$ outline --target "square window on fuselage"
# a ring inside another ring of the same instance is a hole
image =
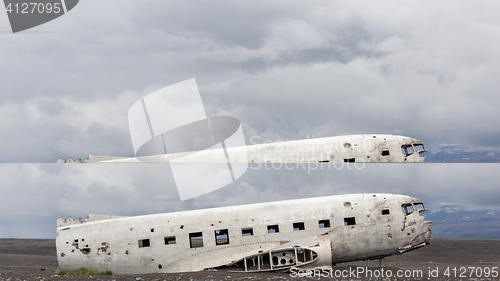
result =
[[[269,225],[268,227],[267,225],[268,233],[279,233],[279,226],[277,225]]]
[[[139,248],[148,247],[150,247],[150,239],[140,239],[142,240],[138,240],[138,242]]]
[[[216,245],[222,245],[229,244],[229,240],[228,229],[223,229],[219,230],[214,230],[215,236]]]
[[[242,236],[252,236],[253,234],[253,228],[242,228]]]
[[[190,233],[189,236],[190,244],[190,248],[194,248],[203,247],[203,237],[202,232],[197,232],[195,233]]]
[[[296,222],[298,223],[293,223],[293,230],[296,231],[305,230],[305,226],[303,222]]]
[[[169,237],[164,237],[164,241],[165,245],[169,245],[176,244],[176,240],[175,236],[167,236]]]
[[[329,228],[330,226],[330,220],[320,220],[319,223],[319,228]]]
[[[347,217],[349,218],[344,218],[344,224],[345,226],[356,225],[355,217]]]

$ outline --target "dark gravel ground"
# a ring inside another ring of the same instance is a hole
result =
[[[311,277],[292,277],[296,274],[275,272],[269,273],[236,273],[224,271],[210,271],[176,274],[150,274],[131,276],[56,276],[57,262],[54,239],[0,239],[0,281],[35,280],[129,280],[134,281],[159,280],[223,280],[227,281],[254,280],[430,280],[500,280],[500,240],[463,240],[433,239],[430,245],[399,256],[394,256],[383,259],[380,268],[379,261],[360,262],[343,264],[335,266],[332,272],[322,272],[310,273]],[[357,273],[362,270],[372,270],[371,276],[367,273]],[[397,277],[397,273],[411,275],[408,277]],[[466,267],[474,267],[475,274],[471,275],[471,268]],[[499,276],[494,277],[495,266]],[[435,276],[429,277],[429,269]],[[485,276],[487,271],[491,271],[489,277]],[[387,277],[388,272],[392,273],[392,278]]]

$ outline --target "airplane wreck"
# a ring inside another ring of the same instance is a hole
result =
[[[298,167],[307,163],[324,164],[328,167],[341,168],[348,163],[383,162],[423,162],[425,157],[421,155],[426,151],[422,142],[414,138],[394,135],[353,135],[299,140],[249,145],[245,145],[240,122],[235,118],[224,116],[211,116],[205,119],[157,136],[143,144],[136,152],[136,157],[93,156],[89,156],[85,163],[167,163],[172,171],[181,202],[213,191],[237,180],[246,172],[250,165],[254,164],[252,169],[277,165],[288,169],[290,165]],[[71,160],[58,159],[57,163],[75,163]],[[207,147],[202,150],[192,150],[200,147]],[[171,153],[161,153],[167,150]],[[206,133],[211,130],[213,134]]]
[[[320,267],[330,267],[338,263],[361,260],[376,259],[399,254],[427,245],[430,241],[432,222],[424,220],[423,213],[425,209],[422,201],[410,196],[389,194],[375,194],[371,193],[333,196],[263,203],[131,217],[91,215],[84,222],[80,219],[58,219],[56,245],[60,270],[71,271],[84,267],[100,271],[111,271],[117,274],[134,274],[203,271],[208,269],[223,268],[236,271],[253,272],[287,270],[294,268],[308,269]]]
[[[136,157],[96,156],[89,155],[85,163],[167,163],[173,162],[178,163],[226,163],[226,161],[233,163],[329,163],[356,162],[424,162],[425,157],[421,155],[425,152],[424,143],[414,138],[396,135],[372,135],[351,135],[308,139],[249,145],[245,146],[226,146],[227,157],[218,157],[222,152],[223,148],[208,149],[204,150],[142,156]],[[57,163],[65,163],[63,159],[59,159]]]

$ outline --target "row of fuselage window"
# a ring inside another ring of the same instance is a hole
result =
[[[229,233],[228,229],[222,229],[214,231],[216,245],[224,245],[229,244]],[[203,247],[203,237],[202,232],[195,232],[193,233],[189,233],[190,248],[194,248]],[[164,237],[164,241],[165,245],[172,245],[176,244],[176,236],[168,236]],[[242,228],[241,233],[243,237],[248,236],[252,236],[254,235],[252,226],[247,228]],[[138,239],[139,248],[148,247],[151,245],[150,239]],[[293,224],[293,230],[298,231],[305,230],[305,226],[304,222],[297,222]],[[275,233],[279,233],[279,225],[268,225],[267,230],[268,234]],[[319,228],[330,228],[330,220],[319,220],[318,223]],[[355,217],[344,218],[344,225],[356,225]]]

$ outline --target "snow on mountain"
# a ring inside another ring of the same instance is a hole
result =
[[[500,239],[500,212],[497,210],[484,210],[456,204],[444,204],[426,214],[426,220],[430,220],[434,223],[431,228],[433,237],[441,238],[456,239]]]
[[[500,152],[496,151],[472,149],[472,148],[456,145],[442,145],[438,147],[430,149],[428,153],[425,158],[425,162],[500,162]]]

